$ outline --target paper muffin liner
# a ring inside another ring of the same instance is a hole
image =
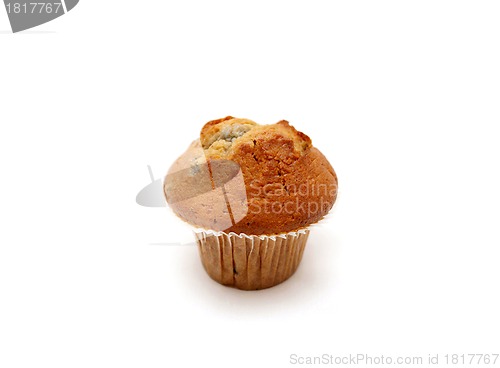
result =
[[[260,235],[251,235],[200,230],[195,230],[195,234],[202,263],[206,271],[210,277],[221,284],[244,290],[257,290],[272,287],[288,279],[296,270],[300,263],[309,233],[309,229],[305,228],[297,231],[270,236]]]

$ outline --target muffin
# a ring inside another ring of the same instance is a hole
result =
[[[262,289],[276,285],[290,277],[299,265],[309,232],[308,226],[317,222],[329,212],[335,202],[337,194],[337,177],[333,168],[323,154],[313,146],[310,138],[297,130],[284,120],[272,125],[259,125],[251,120],[229,117],[210,121],[203,126],[199,137],[173,164],[164,180],[164,191],[167,202],[179,217],[196,227],[195,233],[203,266],[212,278],[222,284],[246,290]]]

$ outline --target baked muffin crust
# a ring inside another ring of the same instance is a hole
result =
[[[310,138],[297,130],[284,120],[272,125],[259,125],[250,120],[229,117],[211,121],[202,128],[199,141],[194,143],[174,164],[165,178],[164,191],[168,202],[176,214],[191,224],[208,229],[252,235],[271,235],[298,230],[318,221],[331,209],[337,197],[337,177],[331,165],[319,150],[313,146]]]

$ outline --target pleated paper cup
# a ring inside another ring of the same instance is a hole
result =
[[[272,287],[288,279],[296,270],[300,263],[309,233],[309,229],[302,229],[297,231],[272,236],[229,233],[202,230],[195,231],[198,246],[203,266],[210,277],[221,284],[244,290],[257,290]]]

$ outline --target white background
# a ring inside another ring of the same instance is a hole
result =
[[[290,367],[290,356],[365,354],[390,356],[441,354],[466,353],[500,353],[499,236],[500,4],[496,1],[255,1],[246,3],[233,1],[83,1],[67,15],[25,33],[11,34],[5,11],[0,11],[0,367],[159,367],[210,366],[229,367]],[[245,292],[219,286],[204,273],[194,245],[151,245],[192,239],[190,231],[165,208],[143,208],[134,203],[137,192],[149,183],[148,163],[159,178],[197,135],[206,121],[228,115],[249,118],[263,124],[285,119],[312,138],[313,142],[329,159],[339,175],[340,197],[330,217],[314,228],[301,265],[293,278],[274,288],[256,292]]]

